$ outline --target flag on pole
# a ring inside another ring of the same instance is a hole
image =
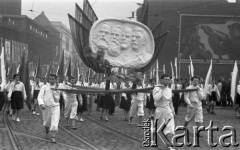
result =
[[[151,65],[150,72],[150,79],[152,79],[152,74],[153,76],[152,71],[152,67]]]
[[[192,78],[194,75],[194,70],[192,61],[191,56],[189,56],[190,58],[190,72],[192,74],[190,74]]]
[[[206,101],[207,96],[208,86],[210,82],[212,74],[212,58],[211,60],[208,72],[206,76],[204,90],[203,96],[204,94],[204,98]]]
[[[71,77],[71,57],[69,57],[69,65],[66,72],[66,76]]]
[[[165,75],[165,64],[163,64],[163,72]]]
[[[58,76],[60,80],[60,82],[63,82],[64,78],[64,51],[63,51],[61,56],[60,65],[59,65],[56,73]]]
[[[177,66],[177,57],[175,57],[175,63],[176,75],[176,79],[178,76],[178,72],[177,69],[178,71]]]
[[[236,60],[235,62],[232,74],[231,83],[231,97],[234,105],[235,102],[236,92],[237,81],[238,69],[238,68]]]
[[[38,77],[36,76],[41,77],[42,73],[41,70],[42,72],[41,67],[41,65],[40,56],[38,56],[38,61],[37,66],[35,72],[35,76]]]
[[[172,73],[172,79],[174,79],[175,78],[174,71],[172,63],[172,61],[170,62]]]
[[[158,60],[157,58],[156,65],[156,83],[158,86],[159,82],[159,67]]]
[[[1,69],[2,83],[2,87],[5,87],[6,83],[6,75],[5,60],[5,52],[4,47],[2,47],[1,58]]]

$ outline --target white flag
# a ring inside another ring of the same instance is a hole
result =
[[[173,64],[172,66],[172,61],[170,62],[172,73],[172,79],[174,79],[175,78],[174,73]]]
[[[231,97],[234,105],[235,100],[236,92],[237,79],[238,71],[238,69],[237,63],[235,60],[235,62],[232,74],[231,83]]]
[[[204,90],[204,99],[208,98],[207,97],[207,93],[208,87],[210,80],[210,79],[212,72],[212,61],[211,59],[210,66],[208,72],[206,76]]]
[[[2,47],[1,60],[1,70],[2,82],[1,87],[5,87],[6,83],[6,74],[5,61],[5,57],[4,53],[5,55],[4,51],[4,47]]]
[[[177,64],[177,57],[175,57],[175,63],[176,75],[176,79],[178,77]]]
[[[195,76],[194,75],[194,70],[192,61],[191,56],[189,56],[190,58],[190,65],[191,77]]]

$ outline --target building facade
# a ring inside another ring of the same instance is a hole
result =
[[[64,50],[64,56],[65,70],[68,66],[69,62],[69,58],[71,57],[71,62],[73,67],[72,68],[72,73],[73,73],[75,65],[77,65],[78,68],[79,66],[80,72],[86,72],[86,67],[81,60],[75,48],[72,37],[71,33],[69,28],[61,22],[59,21],[51,21],[51,22],[55,28],[56,29],[60,32],[60,38],[61,40],[60,45],[60,49],[59,54],[63,52]]]
[[[167,39],[159,57],[159,66],[166,65],[166,73],[171,73],[170,61],[174,62],[174,58],[178,56],[178,62],[179,70],[178,75],[185,77],[189,77],[188,61],[183,61],[183,55],[187,49],[181,48],[184,43],[189,42],[188,50],[192,52],[187,53],[185,60],[189,59],[188,55],[195,57],[193,60],[194,71],[196,75],[199,75],[205,78],[210,64],[210,59],[213,59],[213,75],[215,79],[222,75],[229,76],[233,69],[234,57],[231,61],[226,56],[218,57],[213,55],[215,54],[210,55],[211,51],[206,53],[198,50],[203,47],[207,51],[216,47],[216,51],[220,53],[219,49],[222,49],[221,53],[231,56],[236,56],[237,52],[240,51],[237,40],[240,36],[240,30],[238,18],[240,15],[240,1],[238,0],[234,3],[228,3],[227,1],[197,0],[149,0],[148,17],[148,26],[151,30],[161,19],[164,19],[164,23],[161,30],[162,33],[169,31]],[[229,33],[224,33],[224,32],[219,25],[219,28],[214,27],[219,24],[223,24],[233,32]],[[238,22],[235,25],[230,22],[234,20]],[[207,37],[208,38],[201,38],[200,33]],[[230,18],[234,19],[229,22],[225,21]],[[207,29],[211,29],[211,36]],[[199,47],[198,48],[194,42],[198,43]],[[230,44],[228,43],[234,43],[230,46],[225,46]],[[138,20],[142,19],[139,15]],[[194,34],[188,34],[193,31]],[[189,36],[188,39],[183,36]],[[142,11],[140,7],[138,11]],[[190,40],[192,36],[194,40]],[[231,46],[234,50],[230,50]],[[226,26],[231,24],[233,26]],[[188,18],[184,16],[190,16]],[[194,24],[199,24],[198,26]],[[203,30],[205,30],[203,34]]]

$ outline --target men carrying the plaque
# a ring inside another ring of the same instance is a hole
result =
[[[155,114],[155,120],[158,121],[159,121],[158,126],[157,132],[162,127],[158,127],[163,123],[164,120],[166,125],[166,126],[164,129],[164,135],[166,135],[167,139],[171,139],[174,134],[175,136],[175,130],[174,115],[175,115],[173,106],[172,101],[172,91],[168,86],[171,81],[170,75],[164,74],[161,76],[161,80],[162,84],[161,86],[156,86],[153,91],[153,93],[154,103],[156,107]],[[173,147],[170,141],[163,141],[166,146],[167,146],[168,150],[174,149],[171,147]]]
[[[20,81],[21,76],[19,74],[15,74],[13,75],[14,81],[11,83],[10,88],[8,95],[8,100],[11,101],[11,107],[13,110],[13,112],[12,119],[18,121],[16,122],[20,122],[20,117],[19,119],[20,114],[20,110],[23,109],[23,104],[27,97],[24,84]]]
[[[42,85],[42,83],[40,81],[40,77],[37,76],[35,80],[35,83],[34,81],[31,89],[31,92],[33,100],[33,115],[37,114],[35,115],[39,116],[40,115],[39,110],[40,112],[38,105],[37,99],[40,89]]]
[[[190,85],[185,89],[197,89],[197,91],[185,92],[184,95],[184,99],[188,106],[187,107],[187,114],[185,118],[185,120],[184,127],[186,128],[188,124],[193,118],[194,117],[196,125],[199,127],[203,121],[203,120],[202,102],[201,102],[203,99],[203,91],[201,87],[198,86],[200,78],[196,76],[193,76],[191,79],[192,85]]]
[[[72,93],[66,93],[65,107],[64,112],[64,116],[66,119],[68,128],[70,126],[69,121],[70,120],[71,120],[72,126],[71,128],[75,130],[76,128],[76,120],[78,119],[77,114],[77,110],[78,106],[77,95],[81,103],[82,100],[81,95],[79,95]],[[75,89],[74,86],[76,82],[75,80],[75,76],[74,78],[73,76],[69,78],[70,84],[71,85],[66,85],[66,89]]]
[[[57,131],[58,131],[58,127],[60,116],[60,107],[59,105],[60,93],[57,89],[57,87],[55,83],[56,81],[57,76],[55,75],[50,74],[49,81],[50,84],[43,85],[40,90],[38,97],[38,102],[42,110],[43,118],[43,125],[45,128],[46,134],[46,138],[48,138],[50,133],[48,132],[51,132],[51,141],[52,143],[56,143],[56,139],[55,139]]]

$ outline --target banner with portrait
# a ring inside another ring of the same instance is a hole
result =
[[[188,63],[190,55],[194,63],[209,63],[212,58],[213,63],[224,64],[234,63],[235,60],[240,60],[239,55],[240,57],[240,17],[236,16],[223,16],[201,15],[197,15],[181,14],[180,16],[179,49],[178,53],[180,62],[184,63],[184,62]]]

